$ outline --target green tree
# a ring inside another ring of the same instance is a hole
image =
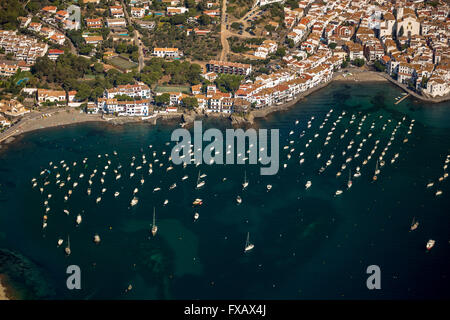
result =
[[[167,93],[163,93],[163,94],[155,96],[154,101],[155,99],[155,103],[160,106],[163,105],[167,105],[170,101],[170,95]]]
[[[377,61],[374,62],[374,66],[376,70],[380,72],[384,72],[386,68],[386,66],[381,63],[381,62],[377,60]]]
[[[295,44],[294,40],[289,38],[286,38],[286,42],[289,48],[294,48]]]
[[[206,26],[210,24],[211,24],[211,17],[207,15],[203,14],[199,17],[198,21],[201,25]]]
[[[78,88],[77,93],[75,96],[76,99],[80,101],[84,101],[85,100],[90,96],[91,92],[91,87],[85,83],[81,83]]]
[[[99,63],[94,63],[93,68],[96,73],[103,73],[104,69],[103,64]]]
[[[333,42],[332,42],[330,43],[329,43],[328,47],[333,50],[336,48],[337,44]]]
[[[242,76],[227,74],[221,74],[220,76],[215,79],[215,83],[219,89],[223,92],[234,92],[239,88],[242,78]]]
[[[182,99],[182,101],[183,105],[187,107],[189,109],[193,109],[198,107],[198,102],[197,98],[193,97],[186,97]]]
[[[358,67],[362,67],[365,63],[365,60],[360,58],[357,58],[352,61],[350,62],[354,65]]]

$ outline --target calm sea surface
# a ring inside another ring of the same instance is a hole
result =
[[[280,169],[276,176],[260,176],[260,165],[202,165],[174,166],[173,170],[167,171],[172,144],[166,145],[176,124],[106,126],[101,123],[47,129],[27,134],[0,152],[0,249],[0,272],[9,275],[19,294],[26,298],[91,299],[382,299],[450,298],[450,179],[438,180],[443,175],[446,157],[450,152],[450,103],[428,104],[408,98],[397,106],[393,103],[402,92],[390,84],[380,83],[339,84],[335,83],[302,101],[288,111],[274,114],[256,124],[256,128],[280,129]],[[77,264],[81,269],[82,289],[70,291],[66,286],[66,267]],[[368,290],[366,268],[377,264],[381,270],[381,290]],[[394,133],[394,138],[385,154],[377,181],[372,180],[378,158]],[[206,175],[204,188],[195,190],[199,170]],[[150,233],[154,206],[156,210],[157,235],[153,238]],[[210,120],[203,123],[204,127],[217,127],[223,130],[227,124]],[[352,176],[359,165],[361,176],[352,178],[353,186],[347,189],[350,168]],[[255,249],[243,253],[248,231]],[[435,247],[428,253],[424,247],[429,239],[437,240]],[[196,198],[203,198],[203,206],[193,208],[191,202]],[[247,190],[241,190],[245,171],[249,182]],[[416,231],[409,231],[413,218],[420,223]],[[70,235],[71,256],[63,254]],[[130,207],[135,187],[138,205]],[[101,237],[100,245],[93,242],[94,233]],[[333,132],[328,144],[323,145],[329,132]],[[87,181],[96,168],[91,187]],[[48,216],[47,227],[43,230],[43,217]],[[83,221],[77,226],[75,221],[79,213]],[[31,179],[36,177],[38,185],[33,189]],[[68,164],[69,170],[62,168],[61,160]],[[362,163],[373,150],[373,154],[366,164]],[[115,169],[123,176],[116,181]],[[57,247],[57,241],[64,238],[63,246]],[[239,195],[243,201],[239,206],[235,199]],[[343,194],[334,196],[337,189],[343,190]],[[194,212],[199,212],[199,219],[194,221]],[[313,185],[305,190],[308,179]],[[325,166],[332,154],[332,163]],[[50,173],[39,174],[49,168]],[[443,195],[434,195],[440,189]],[[70,189],[72,194],[64,200]],[[176,188],[168,190],[176,182]]]

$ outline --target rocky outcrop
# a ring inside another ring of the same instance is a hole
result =
[[[192,123],[193,123],[197,115],[198,114],[194,111],[189,111],[184,113],[183,112],[182,119],[181,117],[182,122],[187,124]]]
[[[254,118],[253,114],[250,113],[243,116],[233,114],[229,117],[231,121],[233,126],[239,126],[252,125],[254,122]]]

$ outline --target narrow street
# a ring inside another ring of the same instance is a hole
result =
[[[138,48],[139,55],[138,62],[138,72],[142,72],[141,71],[144,67],[145,66],[144,61],[143,46],[141,40],[140,41],[141,36],[139,32],[135,28],[134,33],[134,41],[136,46],[137,44]],[[125,17],[129,26],[132,26],[132,22],[127,10],[125,3],[121,0],[121,4],[123,8]]]

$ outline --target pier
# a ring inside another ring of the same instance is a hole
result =
[[[409,92],[408,94],[402,97],[402,98],[395,102],[395,105],[399,104],[401,102],[406,99],[406,98],[410,96]]]

